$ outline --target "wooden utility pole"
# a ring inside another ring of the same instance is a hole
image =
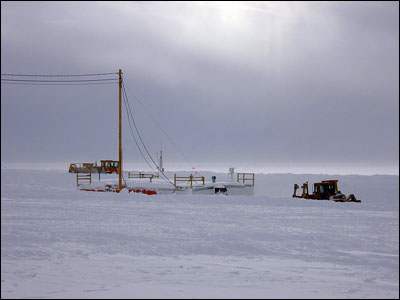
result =
[[[122,180],[122,104],[121,100],[122,96],[122,71],[123,70],[119,69],[119,186],[118,190],[120,191],[123,189]]]

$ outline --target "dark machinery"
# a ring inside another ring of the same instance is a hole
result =
[[[119,161],[107,160],[101,160],[101,164],[99,167],[97,164],[89,163],[71,163],[69,168],[69,172],[72,173],[105,173],[110,174],[114,173],[118,174],[119,170]]]
[[[296,183],[294,186],[294,192],[292,196],[294,198],[301,198],[317,200],[331,200],[337,202],[360,202],[362,201],[355,198],[354,194],[351,194],[347,197],[339,191],[337,186],[338,180],[329,180],[315,183],[314,184],[313,194],[309,194],[308,182],[304,183],[301,188],[302,188],[302,194],[297,196],[296,192],[299,187]]]

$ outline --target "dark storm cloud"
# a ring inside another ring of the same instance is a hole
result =
[[[235,3],[91,2],[19,2],[15,3],[2,1],[2,73],[91,73],[124,70],[126,86],[137,95],[192,162],[216,161],[237,162],[249,161],[264,165],[273,162],[293,162],[316,163],[328,160],[333,164],[370,163],[398,166],[398,109],[399,53],[398,34],[398,2],[342,2]],[[117,106],[117,86],[81,87],[46,87],[2,85],[2,161],[46,161],[92,160],[117,156]],[[158,151],[161,143],[167,148],[169,160],[183,159],[139,104],[132,103],[141,131],[152,152]],[[134,161],[138,156],[128,132],[124,132],[126,159]]]

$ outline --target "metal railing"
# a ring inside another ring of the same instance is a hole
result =
[[[253,186],[254,186],[255,176],[255,174],[253,173],[237,173],[237,182],[241,182],[246,185]],[[250,184],[246,184],[246,182],[251,182]]]
[[[91,178],[91,173],[83,174],[76,173],[76,179],[77,185],[78,187],[80,185],[80,181],[89,181],[90,185],[92,181]]]
[[[140,173],[142,172],[136,173],[132,172],[128,172],[128,178],[146,178],[150,179],[150,182],[152,182],[152,179],[155,178],[159,178],[159,175],[154,174],[150,173]]]
[[[193,176],[192,174],[189,176],[183,176],[177,177],[175,173],[174,175],[174,185],[176,188],[176,183],[179,182],[190,182],[190,186],[192,189],[193,185],[193,182],[198,183],[196,182],[201,181],[203,186],[204,184],[205,186],[205,180],[204,176]]]

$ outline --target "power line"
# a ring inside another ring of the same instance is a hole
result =
[[[147,164],[154,173],[157,173],[148,161],[142,151],[138,143],[132,128],[129,115],[128,112],[128,108],[131,115],[132,121],[134,122],[133,116],[131,111],[130,108],[129,102],[127,98],[127,97],[125,90],[123,96],[126,112],[127,112],[128,120],[132,135],[137,147],[138,147],[140,153]],[[168,182],[175,187],[175,186],[164,173],[160,170],[162,175],[164,176],[163,180]],[[149,156],[158,169],[160,169],[151,157],[150,154]],[[149,154],[147,150],[142,140],[143,147],[146,149],[147,153],[148,154]],[[139,132],[137,132],[139,136],[140,138],[140,136]]]
[[[69,80],[52,80],[44,79],[40,80],[36,79],[23,79],[5,78],[1,78],[2,84],[11,84],[34,85],[86,85],[118,83],[118,78],[89,79]],[[119,73],[111,72],[106,73],[102,73],[82,74],[23,74],[5,73],[1,74],[2,76],[15,77],[68,77],[97,76],[112,75],[116,75]]]
[[[144,149],[145,149],[149,157],[157,168],[159,169],[161,173],[164,177],[170,184],[174,186],[174,185],[159,167],[154,161],[146,147],[144,143],[143,139],[142,139],[135,122],[131,111],[129,102],[127,96],[126,91],[123,84],[123,89],[126,100],[127,99],[126,104],[127,102],[127,106],[131,115],[132,120],[139,138],[140,138],[141,141]],[[156,172],[152,167],[147,161],[145,158],[145,160],[151,169],[155,172]],[[135,141],[140,150],[140,147],[139,147],[137,142],[135,138]],[[132,132],[133,135],[133,130],[131,126],[130,125]],[[141,152],[142,156],[144,156],[142,152],[143,151],[139,151]]]
[[[129,101],[127,101],[128,107],[131,114],[132,119],[134,126],[144,148],[148,155],[155,165],[157,167],[158,167],[156,163],[155,163],[146,147],[144,142],[140,134],[135,122],[130,108]],[[126,91],[123,84],[123,89],[125,96],[126,99],[128,99],[126,93]]]
[[[178,146],[166,132],[159,123],[155,117],[153,117],[153,116],[142,103],[136,95],[127,87],[126,87],[130,93],[134,96],[135,100],[138,102],[159,128],[171,143],[175,146],[178,151],[186,161],[188,163],[192,165],[192,163]]]
[[[131,115],[132,121],[136,130],[137,134],[140,139],[143,146],[143,147],[151,160],[154,164],[160,171],[160,172],[164,177],[171,185],[175,186],[169,179],[165,174],[154,161],[145,145],[143,140],[139,132],[133,117],[130,107],[124,84],[122,85],[123,89],[123,90],[126,100],[125,104],[128,108]],[[135,137],[134,138],[134,139],[138,148],[146,162],[153,171],[156,172],[148,162],[141,151],[139,146]],[[130,121],[129,123],[132,133],[133,137],[134,136],[132,126],[131,128]],[[128,120],[129,121],[129,117]]]
[[[72,80],[40,80],[22,79],[3,79],[2,77],[1,81],[10,82],[42,82],[49,83],[70,82],[91,82],[110,81],[116,81],[116,83],[118,79],[114,78],[98,79],[90,79]]]
[[[37,85],[84,85],[107,84],[119,83],[118,78],[89,79],[69,80],[49,80],[27,79],[19,79],[1,78],[1,83],[8,84]],[[138,136],[143,146],[149,157],[156,167],[160,169],[158,165],[154,161],[147,148],[140,134],[133,117],[124,84],[123,85],[125,107],[127,112],[129,125],[136,144],[144,159],[151,169],[156,172],[147,160],[140,147],[135,137],[128,113],[128,109]],[[74,77],[93,76],[116,75],[120,74],[115,72],[109,73],[81,74],[21,74],[3,73],[2,76],[15,77]],[[176,147],[188,162],[186,157],[172,140],[166,133],[152,115],[147,110],[139,100],[137,100],[156,123],[167,137]],[[174,185],[164,173],[161,169],[161,173],[170,184]],[[132,91],[130,91],[134,96],[136,98]]]
[[[72,74],[68,75],[52,74],[12,74],[8,73],[0,74],[3,76],[9,76],[28,77],[73,77],[90,76],[94,76],[113,75],[117,75],[120,73],[116,72],[110,72],[108,73],[103,73],[85,74]]]
[[[140,153],[147,164],[150,168],[151,169],[155,172],[155,171],[150,164],[143,153],[135,136],[133,130],[130,119],[130,116],[128,112],[128,107],[126,98],[124,94],[123,93],[123,98],[128,119],[128,123],[131,130],[132,136]]]
[[[89,82],[83,83],[79,82],[73,83],[44,83],[26,82],[2,82],[2,84],[21,85],[31,85],[54,86],[73,85],[99,85],[116,84],[119,82],[117,81],[113,82]]]

